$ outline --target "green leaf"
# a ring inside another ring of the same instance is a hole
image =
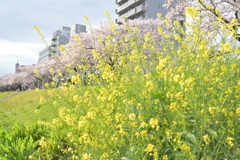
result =
[[[217,132],[211,129],[207,129],[207,131],[215,137],[217,137]]]
[[[196,138],[192,133],[184,131],[183,133],[183,137],[187,138],[188,139],[195,144],[196,144],[197,140]]]
[[[33,144],[33,139],[31,135],[30,136],[28,144],[29,142],[29,144]]]
[[[185,117],[195,117],[199,115],[192,113],[181,113],[178,115],[181,115]]]
[[[225,131],[226,131],[226,128],[224,126],[220,125],[221,128]]]
[[[188,158],[186,157],[188,156],[183,153],[177,153],[176,156],[178,158]]]
[[[240,120],[236,120],[237,123],[240,124]]]
[[[23,140],[18,142],[22,143],[20,145],[20,151],[22,154],[25,148],[25,143],[26,139]]]
[[[195,145],[191,143],[186,141],[182,141],[183,143],[188,145],[189,146],[193,147],[193,148],[197,145]]]

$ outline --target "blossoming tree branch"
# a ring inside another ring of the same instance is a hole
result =
[[[163,6],[171,11],[167,15],[167,17],[171,19],[184,20],[185,10],[188,7],[193,7],[197,8],[202,15],[202,19],[204,19],[202,26],[205,30],[210,31],[214,30],[213,25],[212,27],[212,22],[217,21],[217,20],[221,22],[221,26],[219,27],[225,28],[232,32],[232,33],[234,37],[237,41],[240,41],[240,35],[238,32],[239,25],[240,21],[240,0],[179,0],[167,0],[165,4]]]

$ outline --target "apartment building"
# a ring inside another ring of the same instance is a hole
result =
[[[58,49],[60,45],[65,45],[69,42],[69,38],[74,36],[74,35],[79,33],[82,32],[86,32],[86,27],[85,25],[75,24],[71,27],[68,27],[64,26],[58,30],[53,33],[53,36],[51,40],[51,45],[50,45],[46,47],[41,51],[39,53],[38,63],[42,62],[43,61],[47,60],[53,55],[60,55],[59,49]]]
[[[116,3],[118,6],[116,10],[116,14],[118,14],[118,19],[116,19],[116,23],[119,23],[119,20],[125,17],[125,18],[130,19],[138,19],[157,18],[157,13],[161,13],[164,17],[167,13],[167,10],[161,6],[165,3],[165,0],[116,0]]]

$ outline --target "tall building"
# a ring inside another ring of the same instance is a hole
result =
[[[59,51],[58,49],[60,45],[64,45],[68,43],[69,41],[71,31],[71,27],[67,27],[63,26],[60,30],[54,32],[53,35],[52,40],[51,38],[52,43],[51,44],[51,49],[53,49],[49,51],[52,51],[52,55],[60,55]]]
[[[74,36],[74,35],[79,33],[82,32],[86,32],[86,27],[85,25],[75,24],[71,27],[68,27],[64,26],[60,29],[54,32],[51,40],[52,42],[50,46],[48,46],[41,51],[39,53],[38,63],[42,62],[43,61],[47,60],[53,55],[60,55],[59,49],[58,49],[60,45],[64,45],[68,43],[69,42],[69,38]]]
[[[38,64],[39,63],[43,61],[47,60],[51,57],[50,48],[51,47],[47,47],[45,48],[39,52]]]
[[[76,34],[80,33],[81,32],[86,32],[86,26],[85,25],[75,24],[71,27],[71,37],[72,37]]]
[[[166,11],[164,7],[161,6],[165,3],[165,0],[116,0],[116,4],[118,5],[118,9],[117,7],[116,12],[118,15],[118,19],[116,19],[116,23],[119,23],[119,19],[124,18],[124,17],[128,19],[142,19],[153,18],[157,18],[157,13],[161,13],[164,17],[167,13],[167,9]]]

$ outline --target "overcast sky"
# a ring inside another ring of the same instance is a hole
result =
[[[45,46],[38,37],[37,33],[33,29],[34,26],[38,26],[50,44],[50,40],[52,36],[52,33],[61,28],[61,26],[72,26],[74,23],[86,25],[86,23],[83,17],[88,16],[93,24],[93,28],[97,28],[100,22],[108,21],[104,14],[105,11],[109,11],[113,20],[116,18],[115,10],[116,8],[115,0],[1,0],[0,3],[0,76],[7,74],[13,74],[15,71],[15,65],[18,61],[22,65],[27,65],[36,64],[38,60],[38,54]]]

